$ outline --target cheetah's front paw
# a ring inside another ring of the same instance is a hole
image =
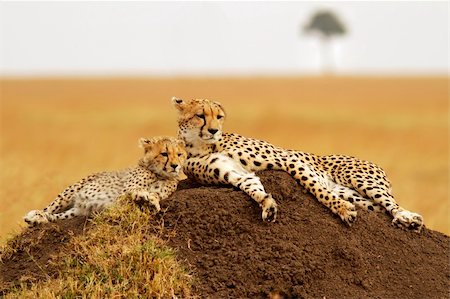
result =
[[[399,227],[405,228],[419,232],[420,232],[421,229],[423,225],[423,218],[421,215],[405,210],[400,210],[395,213],[394,218],[392,222],[395,225]]]
[[[355,206],[351,203],[346,201],[343,201],[341,207],[337,208],[337,212],[341,219],[350,226],[356,220],[356,216],[357,214]]]
[[[275,201],[272,196],[269,193],[264,199],[261,205],[262,209],[262,219],[265,221],[271,222],[275,222],[277,214],[277,205]]]
[[[135,202],[140,206],[144,205],[148,205],[153,206],[156,210],[158,213],[160,210],[160,205],[158,196],[154,193],[150,193],[146,191],[139,191],[131,193],[131,196],[134,202]]]
[[[23,219],[30,227],[35,225],[49,222],[48,217],[48,213],[40,210],[33,210],[29,212],[28,212]]]

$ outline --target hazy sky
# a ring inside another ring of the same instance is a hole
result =
[[[84,74],[111,75],[133,75],[239,74],[244,75],[261,74],[265,75],[317,73],[321,68],[319,42],[314,37],[300,35],[300,27],[305,24],[312,13],[321,8],[332,8],[348,27],[349,35],[335,40],[334,51],[338,72],[348,74],[364,73],[369,74],[448,74],[449,54],[449,3],[445,2],[115,2],[36,2],[28,3],[0,2],[1,35],[0,40],[0,75],[80,75]]]

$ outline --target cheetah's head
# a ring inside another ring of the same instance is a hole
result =
[[[179,176],[182,168],[187,156],[184,143],[183,141],[172,137],[154,137],[149,139],[145,138],[141,138],[139,141],[139,145],[144,149],[144,157],[140,159],[140,164],[159,176],[166,178],[174,178]]]
[[[173,97],[172,101],[174,105],[178,110],[179,114],[178,120],[179,132],[179,136],[190,143],[197,143],[199,142],[211,144],[219,140],[222,135],[222,128],[225,117],[225,112],[220,103],[205,99],[184,100],[179,98]]]

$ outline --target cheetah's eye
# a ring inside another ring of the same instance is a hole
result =
[[[168,153],[166,152],[162,152],[161,155],[165,157],[168,157]]]
[[[201,119],[205,119],[205,115],[203,114],[196,114],[197,117]]]
[[[223,118],[223,115],[217,115],[217,118],[218,120]]]

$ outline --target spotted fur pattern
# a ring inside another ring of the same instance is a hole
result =
[[[277,214],[277,204],[270,194],[266,193],[259,179],[255,174],[256,171],[270,169],[286,171],[322,203],[349,225],[356,219],[356,207],[372,211],[385,211],[393,217],[393,224],[419,231],[424,223],[421,216],[401,208],[395,201],[391,191],[391,185],[384,171],[373,163],[348,156],[336,155],[320,156],[308,153],[280,148],[264,141],[249,138],[234,134],[223,133],[222,128],[226,113],[220,103],[205,99],[185,100],[173,97],[172,101],[179,113],[178,123],[179,129],[178,134],[179,138],[185,141],[188,155],[184,168],[186,175],[206,184],[230,184],[243,190],[261,206],[263,220],[275,221]]]
[[[79,215],[89,215],[93,212],[100,211],[113,204],[120,195],[129,195],[133,200],[152,205],[158,212],[160,208],[160,201],[167,198],[176,190],[183,164],[187,155],[183,141],[169,137],[157,137],[150,139],[141,138],[139,142],[144,151],[144,155],[139,161],[138,166],[119,171],[98,173],[90,175],[65,189],[51,204],[42,210],[32,210],[23,218],[30,226],[60,219],[69,219]]]

